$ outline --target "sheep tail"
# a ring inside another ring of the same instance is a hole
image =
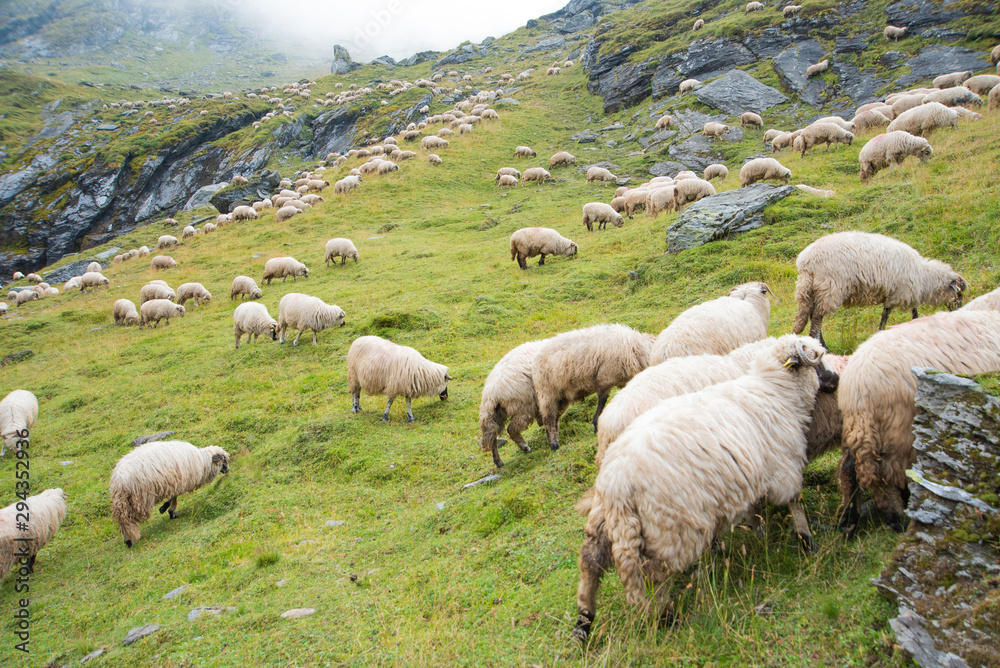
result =
[[[882,474],[880,438],[875,425],[874,415],[862,415],[845,417],[843,428],[843,447],[854,455],[857,479],[860,486],[866,489],[881,487],[884,483]]]
[[[148,519],[151,513],[149,508],[145,508],[146,500],[139,495],[128,489],[117,489],[113,495],[111,511],[113,516],[126,540],[137,541],[139,536],[138,524]]]
[[[642,550],[644,543],[642,535],[640,518],[630,498],[630,489],[627,481],[618,477],[609,487],[602,496],[604,507],[605,526],[612,544],[612,556],[625,591],[627,601],[630,605],[641,606],[646,602],[646,592],[642,568]]]
[[[795,297],[798,308],[792,331],[796,334],[801,334],[810,318],[814,308],[813,279],[811,274],[805,271],[801,271],[798,276],[796,283]]]
[[[596,498],[596,494],[592,486],[576,504],[575,508],[578,513],[583,516],[588,517],[595,503]]]
[[[503,410],[497,403],[490,406],[483,406],[480,412],[479,423],[482,431],[481,444],[481,449],[487,452],[492,451],[497,442],[498,436],[503,428],[505,420],[505,415]]]

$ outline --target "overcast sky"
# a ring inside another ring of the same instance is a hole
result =
[[[276,29],[284,35],[283,39],[309,40],[310,46],[325,45],[332,60],[333,44],[338,43],[347,48],[355,61],[367,62],[384,54],[398,60],[424,50],[443,51],[448,50],[467,40],[478,43],[488,36],[499,37],[525,24],[527,20],[556,11],[566,5],[570,0],[473,0],[461,3],[445,0],[245,0],[242,5],[256,16],[263,27]]]

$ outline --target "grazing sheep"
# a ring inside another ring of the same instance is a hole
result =
[[[940,103],[947,107],[964,107],[972,109],[977,109],[981,107],[982,103],[982,99],[975,93],[964,86],[956,86],[930,92],[924,97],[923,106],[933,103]]]
[[[677,181],[674,187],[674,208],[679,212],[685,204],[699,201],[700,199],[711,196],[716,194],[715,188],[710,182],[697,178],[687,178],[682,180]]]
[[[25,278],[25,276],[22,272],[18,271],[15,271],[12,276],[12,280],[17,281],[17,280],[21,280]]]
[[[91,287],[105,286],[106,288],[111,282],[99,272],[85,272],[80,279],[80,288],[82,292]]]
[[[185,313],[185,307],[174,303],[167,299],[152,299],[141,304],[140,309],[140,329],[151,323],[154,329],[162,318],[169,325],[169,317],[184,317]]]
[[[427,157],[429,164],[442,164],[442,159],[436,154],[430,153]]]
[[[810,78],[827,70],[829,66],[829,60],[825,58],[825,60],[807,67],[806,74],[807,78]]]
[[[0,315],[3,315],[7,313],[8,309],[8,305],[4,302],[0,302]]]
[[[769,146],[774,139],[785,132],[773,128],[766,131],[763,136],[763,146],[765,147]]]
[[[448,140],[436,135],[427,135],[421,141],[421,148],[426,149],[448,148],[449,144]]]
[[[655,218],[663,211],[669,212],[674,210],[675,205],[674,194],[675,186],[671,184],[655,188],[649,191],[646,197],[645,208],[647,217],[651,218]]]
[[[39,293],[33,290],[22,290],[17,293],[15,297],[18,307],[27,302],[39,299],[40,297]]]
[[[255,302],[247,302],[237,306],[233,314],[234,324],[235,350],[238,349],[242,335],[246,334],[248,342],[255,343],[260,334],[270,335],[272,340],[277,340],[278,323],[269,315],[266,307],[262,304]]]
[[[536,152],[528,146],[517,146],[514,151],[514,157],[536,157]]]
[[[513,176],[504,174],[499,177],[498,185],[500,188],[517,186],[519,180]]]
[[[177,267],[177,262],[170,256],[157,255],[151,261],[151,268],[155,270],[162,269],[169,269]]]
[[[631,219],[637,210],[644,210],[646,206],[647,198],[651,189],[644,186],[630,190],[623,195],[624,203],[624,207],[625,215]]]
[[[993,310],[960,311],[918,319],[875,334],[856,349],[843,373],[839,394],[839,405],[843,415],[842,456],[840,468],[840,484],[843,497],[841,527],[850,537],[857,529],[859,517],[859,487],[871,490],[875,504],[885,524],[896,531],[903,531],[903,514],[908,496],[906,471],[915,461],[913,419],[916,412],[914,400],[917,384],[912,367],[928,367],[949,373],[978,374],[1000,370],[1000,313]]]
[[[854,141],[854,134],[833,123],[815,123],[805,128],[795,141],[797,147],[801,141],[800,151],[802,156],[813,146],[825,143],[828,150],[831,144],[843,143],[849,145]]]
[[[872,110],[868,110],[856,114],[852,120],[859,132],[862,132],[873,128],[877,128],[889,125],[890,120],[880,113]]]
[[[182,233],[182,238],[192,238],[198,234],[198,230],[192,226],[188,225],[183,228]]]
[[[674,126],[674,120],[672,116],[665,114],[657,120],[655,125],[655,129],[660,130],[670,127]]]
[[[134,303],[127,299],[117,299],[113,305],[113,316],[116,325],[138,325],[140,321],[138,312]]]
[[[729,130],[729,126],[715,122],[709,122],[704,125],[702,134],[707,137],[713,137],[721,139],[723,134]]]
[[[208,234],[213,233],[217,228],[217,224],[209,222],[204,224],[203,229],[203,233]]]
[[[931,156],[934,151],[926,139],[915,136],[905,131],[897,130],[878,135],[869,141],[861,150],[859,154],[860,172],[860,180],[864,184],[881,169],[902,163],[908,156],[917,156],[922,162],[926,162]]]
[[[527,269],[527,259],[541,255],[538,265],[543,267],[546,255],[560,255],[570,257],[577,255],[578,248],[576,243],[560,235],[557,231],[547,228],[531,227],[517,230],[511,235],[510,242],[511,260],[516,259],[521,269]]]
[[[605,229],[608,222],[610,222],[617,227],[622,227],[624,223],[624,218],[609,205],[601,202],[591,202],[583,206],[583,222],[589,231],[593,231],[593,223],[598,223],[598,230]]]
[[[992,50],[989,59],[989,64],[1000,64],[1000,45],[996,45]]]
[[[1000,84],[991,89],[988,95],[988,107],[991,112],[1000,108]]]
[[[897,27],[889,25],[884,29],[883,34],[886,40],[890,40],[896,41],[906,35],[909,27]]]
[[[657,336],[650,353],[649,364],[658,364],[670,358],[694,355],[724,355],[747,343],[766,338],[770,315],[769,287],[764,282],[752,282],[736,286],[725,296],[693,306],[680,314]]]
[[[763,3],[755,1],[747,3],[745,10],[745,15],[751,12],[763,10],[765,7]]]
[[[741,126],[744,127],[749,126],[762,129],[763,123],[761,116],[753,112],[743,112],[741,116]]]
[[[247,276],[236,276],[233,281],[231,291],[231,299],[235,299],[238,295],[242,299],[243,296],[248,296],[252,299],[256,299],[262,297],[262,291],[253,279]]]
[[[140,290],[140,305],[148,301],[155,299],[165,299],[170,301],[174,301],[176,297],[175,293],[164,281],[152,281],[144,285]]]
[[[591,166],[587,172],[587,183],[598,181],[605,183],[616,183],[619,178],[605,168],[595,166]]]
[[[177,497],[211,483],[219,473],[226,474],[229,470],[229,454],[218,446],[198,448],[189,443],[180,441],[155,441],[140,446],[125,454],[116,464],[111,474],[109,484],[112,514],[122,533],[126,547],[131,548],[140,537],[139,524],[147,520],[158,503],[163,502],[159,509],[159,513],[169,512],[170,519],[177,519]]]
[[[14,503],[0,510],[0,581],[12,570],[16,570],[19,575],[33,574],[37,553],[53,539],[67,514],[66,493],[60,488],[52,488]],[[28,591],[19,584],[16,591]],[[23,521],[26,516],[30,516],[30,521],[25,524]],[[17,563],[23,564],[20,569],[14,569]]]
[[[935,77],[932,82],[933,87],[939,89],[949,88],[959,86],[965,81],[971,77],[971,71],[959,71],[946,74]]]
[[[193,299],[196,305],[200,306],[202,302],[209,302],[213,297],[201,283],[194,282],[181,284],[176,291],[176,295],[177,303],[183,305],[188,299]]]
[[[298,331],[293,343],[295,347],[301,335],[305,330],[312,330],[312,344],[317,346],[317,333],[331,327],[345,326],[345,312],[335,305],[328,305],[319,298],[299,293],[289,293],[280,299],[278,323],[279,343],[284,343],[286,331],[291,328]]]
[[[87,264],[86,272],[93,272],[100,273],[103,268],[100,263],[94,261]]]
[[[920,106],[924,101],[926,94],[911,94],[909,95],[904,95],[898,98],[892,103],[891,107],[893,118],[897,117],[907,110]]]
[[[158,238],[156,248],[161,249],[176,245],[178,245],[179,241],[176,237],[169,235],[163,235]]]
[[[278,209],[276,213],[276,222],[282,223],[287,221],[302,211],[293,205],[289,204]]]
[[[388,397],[386,408],[382,417],[382,422],[388,422],[391,405],[396,397],[404,396],[406,400],[406,413],[408,422],[415,422],[411,406],[412,398],[436,395],[443,401],[448,398],[447,385],[451,379],[446,366],[429,361],[413,348],[396,344],[376,336],[362,336],[352,342],[347,357],[349,390],[353,400],[352,410],[355,414],[361,411],[360,396],[362,390],[371,395],[382,395]]]
[[[0,402],[0,437],[2,444],[0,451],[0,457],[6,448],[21,450],[17,443],[22,440],[29,440],[29,432],[33,427],[38,416],[39,410],[37,399],[30,391],[18,389],[11,392]]]
[[[232,222],[246,221],[250,221],[258,219],[258,212],[251,206],[242,205],[234,208],[230,214]]]
[[[291,276],[294,283],[297,276],[308,277],[309,271],[305,265],[291,257],[279,257],[267,260],[264,267],[264,271],[262,282],[265,281],[270,285],[272,279],[281,277],[283,284],[287,277]]]
[[[546,342],[533,361],[531,374],[538,402],[539,413],[551,449],[558,450],[558,421],[570,403],[581,400],[596,392],[599,397],[593,424],[596,432],[598,420],[613,387],[623,387],[633,376],[647,367],[654,337],[619,324],[595,326],[559,334]]]
[[[918,317],[917,309],[921,304],[945,305],[950,309],[961,306],[962,296],[968,283],[945,263],[924,258],[914,249],[901,241],[879,234],[851,231],[826,235],[806,247],[797,257],[796,265],[799,273],[796,285],[797,313],[792,332],[801,333],[811,320],[810,335],[825,343],[821,331],[823,318],[846,306],[884,305],[879,330],[884,329],[892,308],[910,309],[914,319]]]
[[[532,362],[545,341],[533,341],[518,346],[506,354],[493,368],[484,383],[479,414],[479,423],[482,433],[480,443],[483,450],[491,452],[495,466],[500,469],[504,465],[498,453],[498,437],[507,423],[507,432],[523,453],[531,453],[521,433],[537,420],[541,426],[531,374]]]
[[[518,179],[522,178],[521,177],[521,172],[515,168],[509,167],[503,167],[498,170],[494,179],[495,181],[499,181],[502,176],[507,175],[512,176]]]
[[[550,159],[550,169],[560,165],[567,165],[576,162],[576,157],[570,153],[565,151],[561,151],[554,154]]]
[[[719,178],[724,179],[728,177],[728,168],[724,165],[716,163],[705,168],[703,177],[705,181],[709,181],[715,178]]]
[[[776,136],[771,142],[771,146],[772,152],[777,152],[782,149],[791,146],[794,138],[794,133],[785,132]]]
[[[692,31],[698,31],[704,28],[705,22],[703,19],[699,18],[695,22],[692,28]]]
[[[361,175],[355,176],[347,176],[337,181],[334,185],[334,194],[345,194],[354,189],[359,187],[362,180]]]
[[[597,589],[604,571],[614,563],[623,584],[629,605],[640,606],[647,602],[647,581],[652,583],[657,613],[666,612],[669,587],[664,581],[670,573],[681,573],[707,549],[720,528],[728,526],[761,497],[782,505],[798,501],[806,458],[805,432],[818,390],[832,385],[837,376],[821,363],[825,350],[808,338],[785,336],[755,358],[751,373],[734,380],[666,400],[635,420],[609,449],[591,492],[576,507],[588,515],[580,561],[581,574],[577,597],[579,617],[573,634],[586,641],[594,619]]]
[[[551,180],[552,178],[551,174],[545,169],[541,167],[533,167],[523,171],[522,184],[521,182],[522,187],[529,181],[537,181],[538,183],[542,183],[547,180]]]
[[[42,278],[38,274],[34,273],[29,273],[26,278],[29,282],[36,283],[42,283]]]
[[[325,262],[328,268],[332,259],[335,262],[336,256],[341,258],[341,265],[345,264],[348,257],[353,258],[355,264],[359,258],[358,251],[352,241],[346,238],[332,238],[325,244]]]
[[[804,6],[800,5],[788,5],[783,8],[782,12],[783,18],[791,18],[797,16]]]
[[[783,166],[775,158],[755,158],[744,164],[740,171],[740,187],[746,187],[758,181],[767,180],[782,180],[787,184],[791,176],[791,170]]]

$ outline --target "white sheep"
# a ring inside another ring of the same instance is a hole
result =
[[[140,321],[139,315],[135,305],[131,300],[125,299],[117,299],[113,305],[113,314],[115,325],[138,325]]]
[[[81,292],[85,291],[88,288],[102,286],[109,287],[110,281],[99,272],[85,272],[80,279],[80,288]]]
[[[877,128],[887,126],[890,121],[885,115],[873,110],[867,110],[856,114],[852,119],[852,123],[854,123],[858,131],[862,132],[873,128]]]
[[[916,156],[923,162],[927,161],[933,153],[933,149],[926,139],[912,135],[908,131],[896,130],[875,136],[859,151],[860,175],[861,182],[865,183],[880,170],[900,164],[909,156]]]
[[[151,281],[145,285],[140,289],[140,305],[153,299],[166,299],[172,301],[176,299],[176,293],[163,281],[158,280]]]
[[[924,96],[923,105],[927,105],[931,103],[940,103],[947,107],[964,107],[968,109],[979,109],[982,104],[982,99],[975,93],[964,86],[960,85],[930,92]]]
[[[242,299],[243,296],[248,296],[252,299],[256,299],[262,297],[262,291],[256,283],[253,278],[246,276],[236,276],[233,281],[231,291],[231,299],[236,299],[238,295]]]
[[[745,187],[762,180],[782,180],[787,184],[791,176],[791,170],[783,166],[775,158],[755,158],[744,164],[740,171],[740,188]]]
[[[171,235],[163,235],[158,238],[157,243],[157,249],[161,249],[176,245],[178,245],[179,242],[177,238]]]
[[[25,303],[41,298],[39,293],[33,290],[20,290],[15,297],[18,307]]]
[[[523,171],[522,182],[522,187],[529,181],[537,181],[538,183],[542,183],[547,180],[551,180],[552,178],[551,174],[545,169],[541,167],[533,167]]]
[[[662,185],[648,191],[645,203],[646,216],[650,218],[655,218],[663,211],[669,212],[675,210],[675,202],[674,198],[675,184]]]
[[[151,263],[151,268],[155,270],[162,269],[169,269],[177,267],[177,263],[171,256],[165,256],[159,255],[152,258]]]
[[[714,186],[709,182],[696,177],[679,180],[674,185],[674,206],[675,210],[680,211],[685,204],[698,201],[702,199],[716,194]]]
[[[720,138],[729,130],[729,126],[716,122],[709,122],[704,125],[702,134],[707,137],[711,137]]]
[[[422,149],[433,149],[446,148],[450,145],[449,141],[438,135],[427,135],[421,140],[420,145]]]
[[[210,483],[220,474],[229,472],[229,454],[217,445],[200,448],[184,441],[154,441],[137,447],[126,454],[117,462],[110,476],[109,487],[112,514],[124,538],[125,545],[131,548],[140,537],[139,524],[147,520],[158,503],[163,502],[159,509],[160,515],[168,511],[170,519],[176,519],[177,499],[180,495],[191,492]]]
[[[25,278],[25,276],[22,272],[18,271],[15,271],[12,276],[12,280],[16,281],[21,280]]]
[[[300,212],[300,210],[294,206],[289,205],[287,206],[281,206],[276,212],[276,222],[282,223],[287,221]]]
[[[39,410],[37,399],[30,391],[18,389],[11,392],[0,402],[0,438],[2,442],[0,449],[0,457],[7,447],[17,450],[21,449],[18,443],[22,441],[30,441],[29,432],[33,427],[38,416]]]
[[[528,146],[517,146],[514,151],[514,157],[536,157],[536,152]]]
[[[208,222],[203,225],[203,233],[208,234],[215,232],[218,226],[214,223]]]
[[[608,222],[610,222],[617,227],[622,227],[624,223],[624,218],[609,205],[601,202],[593,202],[583,205],[583,222],[589,231],[593,231],[593,224],[598,222],[598,230],[605,229]]]
[[[438,395],[442,401],[448,398],[447,384],[451,379],[446,366],[429,361],[413,348],[396,344],[376,336],[362,336],[353,341],[347,354],[348,376],[348,388],[353,400],[352,410],[355,414],[361,411],[360,396],[362,390],[371,395],[382,395],[388,398],[382,421],[388,422],[391,405],[396,397],[404,396],[406,400],[406,413],[408,422],[415,422],[411,406],[412,399],[417,397]]]
[[[249,302],[238,305],[233,314],[234,326],[235,348],[238,350],[242,334],[247,334],[247,340],[255,343],[260,334],[270,335],[272,340],[277,340],[278,324],[269,314],[266,307],[262,304],[255,302]]]
[[[359,258],[359,254],[357,249],[351,240],[346,238],[332,238],[325,244],[325,261],[328,268],[332,259],[335,264],[335,258],[340,257],[342,267],[345,263],[347,258],[353,258],[355,264]]]
[[[705,20],[700,18],[695,21],[692,28],[692,31],[698,31],[704,28],[705,24]]]
[[[796,188],[805,193],[826,198],[832,197],[835,195],[835,191],[831,190],[818,189],[804,184],[797,184]]]
[[[854,134],[833,123],[825,122],[812,124],[804,129],[794,143],[799,149],[802,156],[813,146],[825,143],[828,151],[831,144],[851,144],[855,138]]]
[[[1000,84],[1000,76],[994,75],[978,75],[967,79],[962,85],[978,95],[983,95],[988,94],[991,89]]]
[[[511,167],[503,167],[498,170],[495,176],[494,181],[499,181],[502,176],[506,175],[515,177],[516,179],[520,179],[522,175],[520,171],[515,168]]]
[[[596,166],[591,166],[587,172],[587,183],[590,183],[594,181],[599,181],[603,183],[617,183],[618,177],[608,170],[608,169]]]
[[[751,12],[763,10],[765,7],[763,3],[755,1],[747,3],[745,7],[745,15]]]
[[[939,89],[949,88],[959,86],[965,81],[971,77],[972,72],[968,70],[949,73],[935,77],[932,82],[932,87]]]
[[[442,159],[436,154],[430,153],[427,157],[429,164],[442,164]]]
[[[232,222],[246,221],[250,221],[258,219],[259,213],[251,206],[241,205],[234,208],[230,214]]]
[[[715,178],[719,178],[724,179],[728,177],[729,170],[725,165],[716,163],[705,168],[703,176],[705,181],[709,181]]]
[[[742,127],[751,126],[762,130],[763,124],[763,120],[760,115],[750,111],[742,113],[740,120]]]
[[[988,107],[991,112],[1000,108],[1000,84],[991,89],[988,95]]]
[[[534,388],[531,377],[531,368],[534,358],[545,341],[533,341],[516,347],[505,355],[495,366],[485,380],[480,404],[479,423],[482,434],[480,441],[482,449],[492,453],[494,464],[500,469],[503,465],[498,450],[498,437],[507,423],[507,432],[523,453],[531,453],[521,433],[539,418]]]
[[[26,278],[29,282],[36,283],[42,283],[42,278],[36,273],[29,273]]]
[[[516,259],[521,269],[527,269],[527,259],[540,255],[539,267],[544,265],[545,255],[559,255],[571,257],[576,255],[578,248],[576,243],[560,235],[557,231],[547,228],[531,227],[517,230],[511,235],[510,244],[511,260]]]
[[[34,566],[38,552],[53,539],[67,514],[66,493],[60,488],[52,488],[18,501],[0,510],[0,581],[13,569],[22,577],[34,573]],[[27,591],[18,584],[17,591]],[[21,564],[20,568],[14,569],[17,563]]]
[[[829,66],[829,60],[825,58],[825,60],[807,67],[806,74],[807,78],[810,78],[827,70]]]
[[[176,297],[177,303],[183,305],[188,299],[193,299],[196,305],[200,305],[204,302],[209,302],[212,298],[211,294],[201,283],[194,282],[181,284],[176,291]]]
[[[518,179],[512,175],[504,174],[499,177],[498,182],[498,187],[503,188],[507,188],[515,186],[519,183]]]
[[[914,319],[918,317],[917,308],[923,304],[955,308],[961,305],[963,292],[967,289],[967,282],[947,264],[922,257],[915,249],[901,241],[879,234],[851,231],[825,235],[808,246],[799,254],[796,264],[799,273],[796,285],[797,314],[793,327],[795,333],[802,333],[807,322],[811,322],[810,335],[825,343],[821,331],[823,318],[846,306],[884,305],[879,330],[884,329],[891,310],[895,308],[909,309]]]
[[[87,265],[86,272],[93,272],[100,273],[103,268],[99,262],[93,261]]]
[[[770,145],[773,152],[777,152],[784,148],[791,146],[794,138],[794,133],[782,132],[773,138]]]
[[[151,323],[154,329],[161,319],[166,321],[168,326],[170,317],[185,317],[185,307],[174,303],[167,299],[152,299],[141,304],[140,309],[140,329]]]
[[[884,39],[896,41],[906,35],[908,31],[908,27],[897,27],[889,25],[883,30]]]
[[[283,284],[287,277],[291,276],[294,283],[297,276],[308,277],[309,271],[305,265],[291,257],[279,257],[267,260],[264,267],[264,271],[262,281],[266,281],[270,285],[272,279],[281,277]]]
[[[190,225],[183,227],[182,234],[182,238],[190,238],[194,237],[198,233],[197,229]]]
[[[802,5],[788,5],[783,8],[782,12],[783,18],[791,18],[797,16],[801,11],[803,7]]]
[[[287,330],[291,329],[298,330],[292,346],[296,346],[301,334],[306,330],[312,330],[312,344],[317,346],[317,333],[331,327],[345,326],[345,312],[335,305],[328,305],[319,298],[299,293],[288,293],[280,300],[278,322],[279,343],[284,343]]]
[[[551,156],[550,161],[550,169],[560,165],[567,165],[576,162],[576,157],[570,153],[565,151],[560,151]]]
[[[360,175],[355,176],[351,175],[343,178],[337,181],[334,185],[334,194],[346,194],[354,189],[359,188],[362,179]]]
[[[660,117],[656,122],[655,129],[660,130],[670,127],[674,125],[674,120],[672,116],[665,114]]]

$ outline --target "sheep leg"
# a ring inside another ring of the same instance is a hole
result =
[[[28,558],[26,565],[28,574],[33,574],[33,568],[37,555],[33,555]]]
[[[177,515],[176,511],[177,507],[177,498],[175,495],[169,502],[169,506],[168,513],[171,520],[176,519],[178,515]]]
[[[385,423],[389,421],[389,412],[394,399],[394,397],[389,397],[387,403],[386,408],[382,417],[382,422]]]
[[[293,347],[297,346],[297,343],[301,335],[301,334],[304,330],[300,329],[297,331],[297,335],[293,341]]]
[[[407,418],[409,422],[414,422],[415,418],[412,413],[411,404],[411,398],[406,396],[406,412]]]
[[[828,348],[822,335],[822,323],[824,315],[817,315],[814,310],[810,315],[810,336],[818,340],[824,348]]]
[[[539,261],[538,266],[543,266],[545,262],[545,255],[546,254],[542,253]]]
[[[313,330],[312,335],[312,343],[314,346],[317,345],[317,335],[315,330]]]
[[[544,425],[550,448],[553,451],[558,450],[559,446],[558,437],[558,426],[559,414],[555,413],[551,415],[546,415],[543,419]]]
[[[511,420],[508,426],[507,431],[511,438],[523,453],[527,454],[531,452],[531,448],[527,444],[521,433],[524,430],[531,426],[533,420],[532,416],[525,416],[515,415]]]
[[[885,329],[889,315],[891,311],[891,307],[884,306],[884,309],[881,318],[880,324],[878,329],[881,331]]]
[[[915,308],[913,308],[912,311],[912,319],[916,319],[919,317],[918,310]]]
[[[596,597],[601,578],[612,562],[611,545],[602,526],[595,529],[588,524],[585,540],[582,547],[579,560],[580,576],[577,595],[578,619],[573,631],[574,637],[581,642],[586,642],[590,633],[596,609]]]
[[[840,486],[842,493],[841,508],[843,512],[840,523],[840,528],[849,540],[854,536],[857,530],[861,515],[860,510],[860,492],[858,485],[854,456],[851,452],[847,451],[842,458],[839,469]]]
[[[816,546],[813,540],[812,536],[802,502],[801,494],[787,504],[793,519],[796,533],[807,553],[811,554],[816,552]]]
[[[904,531],[905,527],[905,519],[902,511],[903,507],[900,490],[894,487],[883,488],[879,487],[872,490],[873,499],[881,517],[884,523],[894,531],[900,533]]]
[[[606,404],[610,390],[610,388],[598,391],[598,405],[592,422],[594,427],[595,435],[597,432],[598,420]]]
[[[360,400],[360,387],[352,393],[352,413],[358,413],[361,411]]]
[[[346,261],[346,256],[342,256],[341,265],[341,266],[345,265]]]
[[[517,257],[518,265],[522,270],[527,268],[526,257],[524,254],[518,252]]]

